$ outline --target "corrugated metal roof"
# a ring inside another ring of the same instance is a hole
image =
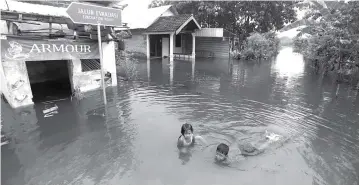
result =
[[[224,32],[223,28],[201,28],[201,30],[198,30],[195,32],[197,37],[222,37],[224,36]]]
[[[66,8],[57,7],[44,5],[27,3],[15,1],[13,0],[1,0],[1,2],[0,6],[1,10],[15,11],[17,12],[30,13],[35,14],[46,15],[55,16],[68,17],[68,15],[66,12]]]
[[[135,6],[130,7],[130,6],[127,7],[123,10],[122,15],[122,19],[123,23],[127,23],[131,30],[132,29],[145,29],[147,28],[157,19],[164,13],[171,8],[171,5],[165,5],[167,6],[162,6],[154,8],[146,9],[139,9]]]

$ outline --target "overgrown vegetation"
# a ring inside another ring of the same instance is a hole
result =
[[[255,32],[250,35],[245,41],[242,47],[239,52],[234,54],[234,58],[238,59],[251,60],[266,60],[271,58],[277,55],[278,53],[279,44],[279,40],[276,36],[275,32],[271,32],[263,33],[263,34]]]
[[[179,14],[193,14],[197,21],[204,27],[214,28],[218,27],[223,28],[235,34],[236,41],[233,48],[232,55],[236,59],[243,58],[249,60],[255,60],[268,59],[277,54],[279,41],[275,36],[273,31],[282,29],[286,23],[293,23],[296,19],[296,13],[293,5],[299,2],[281,1],[253,1],[249,2],[243,1],[179,1],[153,0],[150,7],[155,7],[169,4],[176,8]]]
[[[132,79],[136,78],[137,74],[137,71],[136,66],[137,68],[138,61],[134,55],[134,54],[129,52],[123,51],[117,51],[116,54],[116,64],[118,67],[118,74],[126,79]]]
[[[249,1],[251,2],[243,1],[180,1],[158,0],[153,0],[149,7],[155,7],[165,5],[172,5],[175,7],[179,14],[193,14],[199,24],[205,27],[214,28],[218,27],[223,28],[233,33],[243,41],[254,32],[264,33],[273,30],[279,30],[283,28],[285,23],[290,23],[296,21],[296,13],[293,6],[298,2],[290,1]]]
[[[347,82],[356,84],[359,78],[359,9],[359,2],[350,2],[346,3],[342,2],[337,2],[336,6],[331,6],[314,11],[307,15],[307,17],[313,17],[314,20],[307,27],[302,29],[300,34],[294,40],[294,50],[303,54],[307,61],[311,63],[317,72],[320,72],[326,75],[330,73],[336,75],[338,82]]]

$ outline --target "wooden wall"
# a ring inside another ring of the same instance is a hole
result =
[[[224,42],[222,39],[224,38],[208,37],[196,37],[196,57],[207,57],[208,53],[212,53],[214,56],[212,57],[219,58],[228,58],[229,56],[229,42],[227,38]]]

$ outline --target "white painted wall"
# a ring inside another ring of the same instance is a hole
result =
[[[5,20],[0,20],[0,33],[3,34],[9,34],[9,32],[7,24]]]
[[[33,98],[32,92],[29,80],[25,61],[2,61],[2,65],[3,69],[1,72],[4,78],[3,80],[8,92],[9,93],[7,97],[5,96],[10,105],[15,108],[20,107],[28,106],[33,104],[32,98]],[[12,89],[10,86],[14,84],[21,79],[24,83],[16,89]],[[17,101],[20,100],[22,101]]]
[[[0,65],[0,79],[1,87],[0,92],[4,94],[2,95],[4,95],[6,99],[10,98],[9,91],[8,89],[6,80],[5,75],[3,69],[2,62]]]
[[[170,47],[169,42],[170,42],[168,37],[163,37],[162,40],[162,57],[166,56],[169,57],[169,45]]]
[[[81,63],[80,59],[74,59],[76,60],[72,60],[72,74],[70,74],[73,86],[75,87],[78,86],[82,92],[91,91],[91,90],[95,90],[102,87],[101,80],[101,70],[96,70],[84,72],[82,72],[81,67]],[[103,55],[103,62],[104,73],[109,72],[111,73],[112,81],[111,87],[112,86],[116,86],[117,84],[117,72],[116,68],[115,49],[115,44],[112,40],[110,43],[104,42],[102,43]]]
[[[117,84],[117,76],[116,67],[115,48],[115,42],[113,41],[109,41],[111,42],[103,42],[102,45],[103,53],[103,57],[104,65],[103,65],[105,72],[107,71],[111,73],[112,81],[112,86],[116,86]]]

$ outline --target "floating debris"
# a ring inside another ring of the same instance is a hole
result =
[[[58,114],[58,111],[54,111],[49,113],[44,115],[45,119],[47,117],[51,117],[55,115],[56,114]]]
[[[55,104],[56,105],[50,108],[46,108],[47,106],[44,107],[47,109],[43,110],[44,115],[45,114],[46,114],[53,111],[58,110],[58,106]]]
[[[44,104],[49,104],[59,101],[67,100],[69,98],[64,98],[60,99],[52,100],[41,102]]]
[[[51,108],[50,105],[45,105],[45,110],[43,110],[44,115],[45,113],[44,117],[47,118],[45,117],[50,117],[54,115],[54,114],[58,114],[58,107],[55,103]]]

